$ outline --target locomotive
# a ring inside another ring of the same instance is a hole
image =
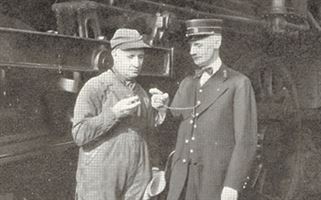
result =
[[[5,0],[0,3],[0,124],[0,197],[10,199],[73,199],[77,153],[77,149],[71,138],[72,112],[76,96],[82,86],[89,78],[106,70],[111,66],[109,40],[116,29],[123,27],[133,27],[146,35],[146,41],[154,47],[147,53],[140,82],[145,89],[157,87],[173,96],[181,80],[188,74],[193,72],[193,63],[188,54],[188,48],[184,33],[184,21],[193,18],[220,18],[224,20],[223,40],[221,50],[221,57],[227,65],[245,74],[251,79],[256,95],[259,124],[257,154],[250,177],[241,194],[241,199],[284,200],[321,199],[321,161],[320,157],[321,147],[320,123],[321,89],[321,3],[317,0],[178,0],[174,1],[162,0],[118,0],[74,1],[34,0],[23,2]],[[178,123],[170,118],[148,137],[153,165],[164,169],[168,154],[174,149]],[[156,198],[164,199],[167,191]]]

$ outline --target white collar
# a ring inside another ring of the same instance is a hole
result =
[[[200,79],[200,86],[204,85],[204,83],[208,81],[220,68],[222,64],[222,62],[220,58],[219,57],[207,67],[205,68],[212,68],[212,73],[210,74],[205,71],[201,76]]]

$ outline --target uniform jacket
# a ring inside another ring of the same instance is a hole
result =
[[[188,166],[192,165],[197,168],[196,178],[197,192],[197,199],[202,200],[220,200],[221,191],[224,186],[230,187],[240,191],[247,176],[252,161],[255,155],[257,139],[257,124],[256,105],[254,93],[249,79],[240,73],[229,68],[223,64],[219,70],[201,87],[199,85],[199,79],[192,76],[186,77],[181,83],[172,103],[171,107],[191,107],[197,105],[195,109],[171,111],[173,115],[180,118],[181,122],[179,127],[175,153],[172,164],[172,171],[170,181],[170,187],[168,196],[168,200],[178,200],[185,183],[188,176]]]

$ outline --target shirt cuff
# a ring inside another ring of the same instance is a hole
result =
[[[222,191],[221,195],[221,199],[224,200],[237,200],[238,196],[238,194],[237,190],[234,189],[229,187],[225,186]]]
[[[166,113],[167,109],[165,108],[160,108],[162,109],[158,109],[158,112],[156,116],[155,117],[155,127],[162,124],[164,121],[166,117]]]
[[[233,194],[237,194],[239,192],[237,190],[227,186],[224,186],[223,191],[227,193]]]
[[[106,130],[108,130],[114,126],[119,120],[111,109],[112,108],[106,108],[106,110],[104,110],[102,114],[103,118],[103,123],[105,131]]]

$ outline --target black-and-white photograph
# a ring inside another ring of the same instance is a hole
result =
[[[0,0],[0,200],[321,200],[321,0],[24,0]]]

